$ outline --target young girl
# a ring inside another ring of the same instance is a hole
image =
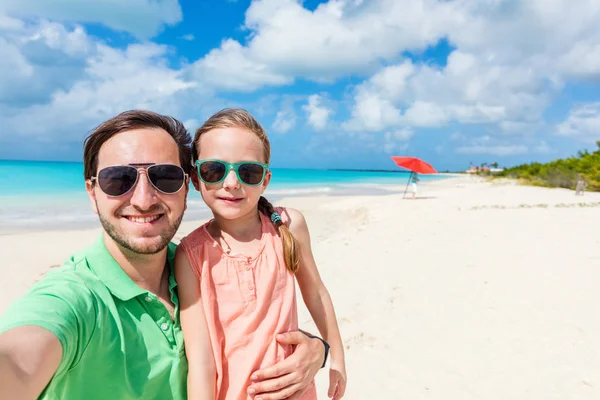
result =
[[[299,285],[304,301],[325,341],[330,344],[330,381],[329,396],[337,400],[343,397],[346,385],[344,351],[331,299],[320,277],[312,254],[308,229],[303,215],[298,210],[273,207],[262,195],[272,178],[268,166],[270,159],[270,144],[262,127],[249,113],[240,109],[225,109],[209,118],[196,132],[193,145],[193,160],[198,174],[191,179],[215,217],[183,239],[176,255],[176,270],[181,308],[181,321],[189,364],[188,387],[189,398],[246,399],[251,398],[247,393],[253,372],[281,361],[293,352],[291,346],[277,343],[276,334],[298,330],[295,279]],[[304,400],[316,399],[314,381],[299,398]]]

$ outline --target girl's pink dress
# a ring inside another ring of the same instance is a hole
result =
[[[287,269],[284,261],[282,243],[275,226],[265,215],[259,212],[262,225],[261,243],[258,251],[250,257],[226,254],[218,243],[207,231],[208,223],[195,230],[180,242],[194,272],[200,281],[201,294],[217,370],[217,400],[245,400],[250,398],[246,391],[251,382],[250,377],[253,372],[282,360],[293,352],[291,345],[281,345],[275,340],[276,334],[298,330],[295,278]],[[314,381],[302,395],[301,400],[313,400],[317,398]],[[276,208],[285,224],[288,219],[284,208]]]

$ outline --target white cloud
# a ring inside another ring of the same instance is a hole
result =
[[[567,0],[533,0],[527,3],[508,0],[409,1],[375,0],[369,2],[334,0],[321,4],[313,11],[303,8],[301,0],[256,0],[248,9],[244,26],[250,32],[245,42],[228,40],[194,65],[196,79],[201,83],[228,90],[250,91],[266,86],[291,85],[300,77],[326,83],[345,76],[370,77],[346,91],[353,96],[348,119],[340,125],[355,139],[370,143],[374,140],[368,133],[383,132],[384,136],[403,128],[437,128],[449,125],[478,125],[497,140],[487,143],[462,143],[460,151],[502,155],[549,151],[548,147],[538,144],[532,139],[525,143],[511,143],[518,138],[535,135],[544,125],[544,111],[569,79],[600,79],[600,29],[593,16],[600,12],[600,3],[593,0],[582,0],[575,11]],[[401,58],[405,50],[418,52],[446,37],[454,48],[445,65]]]
[[[201,124],[197,119],[191,118],[192,119],[185,120],[183,123],[187,130],[193,135],[196,130],[201,126]]]
[[[16,31],[23,30],[25,26],[24,22],[18,19],[12,18],[7,16],[0,13],[0,31]]]
[[[437,127],[453,122],[466,124],[501,123],[506,120],[513,121],[529,121],[539,119],[548,102],[549,94],[541,90],[541,84],[531,71],[510,65],[497,65],[481,57],[455,50],[449,57],[445,68],[415,65],[408,61],[404,61],[396,65],[386,67],[356,88],[352,116],[347,125],[358,129],[378,130],[403,125],[426,127]],[[388,118],[378,117],[386,114]]]
[[[322,98],[319,94],[316,94],[309,96],[308,101],[306,105],[302,106],[302,109],[307,113],[308,119],[309,124],[316,130],[320,130],[324,129],[327,124],[329,117],[332,113],[332,110],[322,105],[321,106]]]
[[[210,66],[211,79],[229,89],[247,90],[265,85],[292,83],[295,77],[303,77],[322,82],[328,82],[346,74],[367,73],[377,67],[381,60],[393,60],[405,49],[423,49],[436,43],[459,16],[453,3],[428,0],[402,2],[395,0],[378,0],[365,3],[347,0],[332,0],[321,4],[313,11],[304,8],[299,0],[255,0],[247,10],[244,27],[250,31],[248,42],[244,45],[233,39],[224,40],[222,45],[196,64],[200,75],[206,72],[206,63]],[[246,86],[239,83],[247,80],[253,83]],[[231,80],[237,83],[227,85]]]
[[[247,55],[248,50],[232,39],[227,39],[222,44],[220,48],[211,50],[206,56],[193,64],[190,69],[191,76],[201,84],[223,90],[242,91],[253,91],[265,85],[280,85],[289,84],[294,81],[291,77],[273,72],[267,64],[254,60]]]
[[[391,154],[397,151],[402,151],[408,149],[408,142],[414,135],[414,131],[409,128],[405,128],[394,131],[385,132],[384,137],[384,152],[387,154]]]
[[[195,36],[192,34],[186,34],[182,36],[179,38],[188,41],[193,41],[195,40]]]
[[[114,30],[128,32],[139,38],[148,38],[154,36],[166,25],[174,25],[182,20],[182,12],[178,0],[85,0],[85,5],[79,0],[63,0],[59,1],[37,0],[3,0],[0,4],[0,14],[8,15],[18,18],[44,18],[61,22],[94,23],[102,24]],[[0,17],[0,27],[2,24],[2,17]]]
[[[547,154],[552,152],[553,151],[551,147],[549,146],[547,142],[542,140],[538,144],[534,146],[533,151],[537,153]]]
[[[600,102],[580,105],[572,109],[567,119],[557,126],[557,132],[559,135],[572,137],[586,141],[595,141],[600,140]]]
[[[168,67],[165,57],[167,47],[154,44],[133,44],[123,50],[112,48],[100,42],[93,42],[89,38],[87,44],[95,49],[85,61],[81,73],[81,78],[65,89],[55,89],[47,101],[18,108],[13,107],[9,112],[0,114],[0,125],[24,138],[34,136],[40,141],[48,141],[58,138],[62,141],[78,140],[97,123],[126,109],[143,108],[175,115],[183,114],[183,107],[194,108],[201,93],[195,92],[195,84],[182,79],[181,72]]]
[[[74,27],[72,31],[67,30],[63,25],[57,23],[42,21],[37,31],[27,39],[27,42],[43,42],[49,48],[53,50],[59,50],[70,56],[75,56],[88,54],[93,45],[82,27],[78,25]]]
[[[465,99],[473,102],[495,87],[500,78],[506,78],[510,87],[525,83],[524,93],[531,90],[530,84],[539,85],[539,81],[547,80],[552,84],[560,84],[563,75],[584,76],[600,76],[600,31],[593,16],[598,15],[600,4],[594,0],[582,0],[575,11],[568,0],[532,0],[531,4],[504,0],[463,0],[459,1],[425,0],[375,0],[368,2],[333,0],[320,4],[312,11],[304,8],[300,0],[255,0],[247,10],[244,26],[250,33],[245,45],[230,38],[209,55],[217,81],[242,80],[247,72],[254,87],[292,82],[298,76],[320,81],[331,81],[340,76],[366,74],[378,67],[382,60],[393,62],[405,51],[422,50],[446,37],[460,50],[443,80],[450,80],[454,74],[473,78],[473,82],[462,82]],[[467,113],[473,120],[488,118],[485,108],[481,112]],[[236,55],[240,66],[233,71],[231,65],[232,52]],[[460,84],[445,83],[454,88],[447,94],[457,91]],[[256,75],[257,67],[263,73]]]
[[[492,155],[502,157],[536,153],[545,154],[551,153],[552,149],[547,142],[534,136],[528,137],[520,137],[516,143],[512,143],[513,136],[502,136],[491,134],[485,134],[477,136],[469,135],[461,132],[457,132],[450,136],[449,140],[452,144],[456,153],[461,154],[469,154]]]
[[[349,72],[364,70],[383,59],[393,59],[404,49],[423,48],[438,41],[446,28],[456,15],[454,4],[432,0],[412,1],[380,0],[367,2],[363,4],[351,1],[333,0],[321,4],[312,12],[302,7],[300,1],[286,0],[263,0],[253,2],[246,15],[245,25],[256,33],[248,46],[256,56],[286,71],[298,71],[300,75],[319,78],[324,75],[329,78]]]
[[[360,131],[364,130],[373,131],[380,131],[388,127],[398,125],[401,120],[401,112],[394,106],[393,102],[364,87],[358,87],[355,99],[356,104],[351,111],[352,116],[351,120],[344,123],[343,127],[351,131]]]
[[[294,127],[296,123],[296,116],[292,108],[286,108],[281,110],[276,114],[276,118],[273,124],[273,129],[277,132],[282,133],[286,133]]]
[[[416,126],[441,126],[449,121],[449,116],[444,109],[432,102],[419,101],[415,101],[406,111],[404,114],[404,118],[408,124]]]
[[[503,156],[514,155],[526,154],[529,150],[527,146],[521,145],[492,145],[488,146],[480,145],[474,145],[472,146],[462,146],[457,149],[457,153],[464,154],[475,154]]]
[[[507,0],[468,0],[462,2],[462,12],[466,23],[455,26],[449,32],[449,38],[455,45],[464,51],[484,55],[505,64],[527,65],[551,79],[553,74],[577,77],[600,76],[600,54],[598,46],[600,39],[600,28],[597,22],[600,11],[600,2],[593,0],[583,0],[578,2],[576,7],[568,0],[534,0],[519,2]]]
[[[408,128],[402,128],[404,129],[397,130],[393,132],[387,132],[386,135],[389,135],[390,138],[396,140],[403,141],[407,141],[411,139],[414,135],[414,131],[412,129]]]
[[[12,93],[23,87],[22,85],[33,75],[34,71],[33,67],[21,52],[18,46],[5,40],[4,38],[0,37],[0,102],[12,99]]]
[[[571,75],[577,77],[597,79],[600,75],[600,44],[598,44],[598,40],[600,40],[600,35],[596,35],[597,38],[595,43],[576,43],[566,54],[559,58],[559,68],[568,75]]]
[[[178,23],[182,17],[178,0],[90,0],[81,8],[80,1],[4,0],[0,5],[0,125],[27,135],[74,137],[108,115],[126,108],[147,107],[184,117],[189,122],[202,120],[202,109],[214,109],[216,102],[201,102],[216,91],[253,91],[268,86],[292,85],[298,78],[326,82],[349,78],[357,85],[347,87],[340,102],[350,104],[349,119],[342,123],[347,135],[380,145],[407,146],[397,132],[450,125],[478,125],[489,134],[487,141],[454,140],[462,152],[483,152],[487,154],[519,154],[523,151],[549,151],[546,142],[512,142],[543,126],[544,113],[555,95],[570,80],[600,80],[600,1],[582,0],[574,8],[568,0],[532,0],[524,3],[511,0],[371,0],[329,0],[310,12],[300,0],[254,0],[247,11],[243,28],[249,33],[244,40],[224,39],[220,46],[181,70],[171,67],[169,48],[146,42],[117,49],[88,35],[80,23],[100,23],[114,30],[129,32],[139,38],[150,38],[166,26]],[[599,107],[596,103],[575,108],[564,122],[557,126],[557,133],[582,140],[597,139]],[[310,125],[317,130],[332,127],[331,94],[311,96],[302,107]],[[416,54],[443,38],[447,38],[454,49],[445,64],[402,58],[406,51]],[[297,119],[292,106],[269,110],[270,116],[278,112],[272,128],[282,133],[293,129]]]
[[[529,122],[515,121],[507,120],[499,122],[498,126],[503,133],[508,134],[527,135],[535,132],[540,129],[543,124],[543,121]]]
[[[96,46],[80,26],[75,26],[70,30],[66,29],[63,25],[45,21],[27,25],[11,23],[9,29],[3,31],[0,37],[0,104],[5,103],[18,107],[24,104],[40,103],[49,100],[51,93],[56,90],[69,88],[81,75],[84,65],[85,59],[95,52]]]
[[[544,112],[554,96],[569,79],[600,79],[600,26],[595,22],[600,12],[600,2],[589,0],[580,2],[573,13],[571,2],[560,0],[535,0],[526,3],[507,0],[465,0],[455,2],[443,28],[451,43],[456,47],[443,67],[407,61],[400,61],[382,68],[370,78],[354,88],[354,103],[351,109],[351,118],[344,125],[347,129],[378,131],[407,125],[417,127],[438,127],[453,123],[491,125],[499,136],[505,133],[528,135],[543,123]]]
[[[449,139],[452,141],[463,141],[467,138],[466,137],[462,132],[455,132],[451,134]]]

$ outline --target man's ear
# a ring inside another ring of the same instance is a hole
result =
[[[95,193],[95,186],[96,184],[89,179],[85,181],[86,186],[86,190],[88,194],[92,207],[94,213],[98,215],[98,211]]]
[[[185,189],[184,206],[184,211],[188,210],[187,209],[187,199],[189,192],[189,180],[186,179],[185,184]]]

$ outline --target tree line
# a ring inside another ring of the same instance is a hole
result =
[[[536,162],[521,165],[506,169],[494,176],[501,177],[506,177],[524,180],[529,184],[548,187],[559,187],[563,188],[574,189],[578,180],[582,177],[587,182],[588,186],[587,190],[596,191],[600,191],[600,140],[596,142],[598,149],[592,153],[587,150],[579,151],[577,155],[569,158],[555,160],[544,164]]]

